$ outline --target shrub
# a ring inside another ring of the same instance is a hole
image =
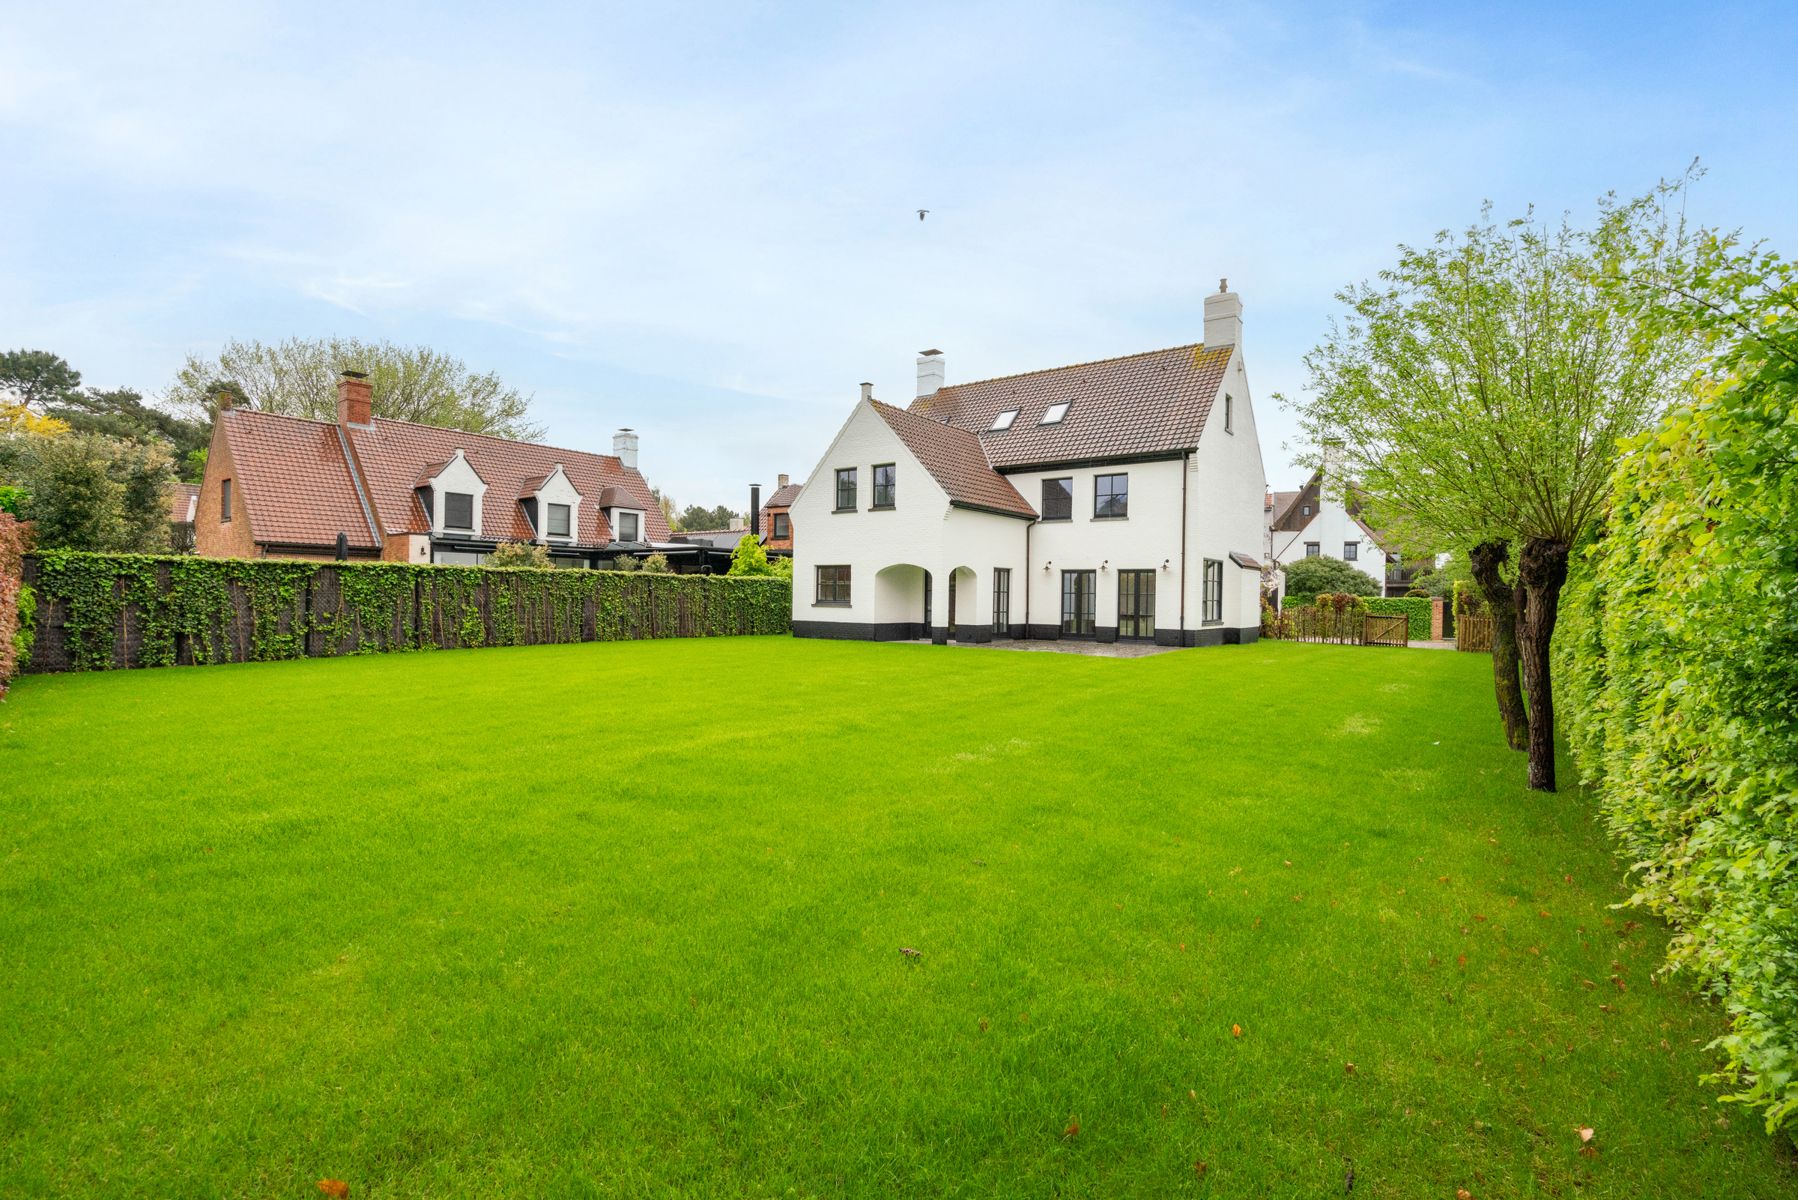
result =
[[[504,568],[552,568],[547,548],[539,544],[527,542],[503,542],[498,544],[489,556],[486,565]]]
[[[29,653],[34,623],[35,595],[23,582],[23,560],[31,539],[31,528],[8,512],[0,511],[0,697],[5,695],[9,682],[22,667]]]
[[[1792,531],[1798,507],[1798,364],[1766,360],[1707,388],[1700,402],[1671,412],[1658,430],[1630,442],[1612,477],[1608,528],[1586,553],[1584,573],[1570,588],[1556,651],[1570,738],[1583,777],[1596,786],[1606,821],[1621,843],[1637,887],[1631,902],[1667,918],[1678,930],[1669,950],[1671,968],[1693,972],[1726,1007],[1731,1029],[1717,1041],[1725,1066],[1715,1080],[1733,1088],[1732,1099],[1761,1109],[1769,1128],[1798,1129],[1798,686],[1798,538]]]
[[[641,561],[640,568],[644,573],[663,574],[669,574],[673,573],[667,557],[665,553],[658,551],[650,554]]]
[[[1308,605],[1317,595],[1341,593],[1363,596],[1377,596],[1381,587],[1368,575],[1342,560],[1320,556],[1300,559],[1284,566],[1286,581],[1286,604]]]
[[[612,561],[610,570],[627,573],[639,571],[642,564],[636,557],[629,554],[618,554]]]
[[[780,570],[771,564],[756,535],[746,534],[738,543],[733,551],[731,565],[727,573],[732,576],[777,576]],[[787,569],[789,579],[791,570],[790,562]]]
[[[1429,640],[1431,632],[1433,603],[1429,597],[1373,598],[1364,602],[1369,613],[1384,615],[1404,615],[1407,619],[1408,637],[1413,641]]]

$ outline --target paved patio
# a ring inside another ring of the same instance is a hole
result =
[[[1036,640],[997,639],[986,643],[972,643],[950,642],[951,646],[974,649],[994,649],[1072,654],[1103,657],[1126,658],[1144,657],[1174,651],[1181,648],[1140,642],[1101,643],[1082,640]],[[932,644],[926,639],[915,639],[910,644]]]

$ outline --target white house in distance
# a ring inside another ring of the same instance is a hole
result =
[[[882,403],[862,384],[862,398],[795,499],[794,630],[797,636],[983,642],[997,637],[1131,639],[1180,646],[1253,641],[1259,631],[1259,553],[1263,544],[1265,477],[1242,355],[1240,298],[1223,287],[1205,301],[1204,342],[1095,362],[948,386],[940,350],[919,355],[917,396],[907,409]]]
[[[1391,555],[1378,536],[1360,517],[1352,489],[1337,478],[1340,468],[1335,446],[1325,445],[1322,465],[1298,492],[1268,492],[1266,503],[1267,532],[1263,550],[1269,561],[1281,567],[1305,557],[1328,557],[1343,560],[1369,576],[1386,594]]]

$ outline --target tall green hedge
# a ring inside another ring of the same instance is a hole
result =
[[[1735,377],[1709,387],[1700,402],[1673,412],[1659,429],[1629,445],[1613,477],[1609,523],[1564,599],[1557,651],[1561,706],[1581,773],[1598,791],[1606,819],[1632,865],[1637,903],[1667,918],[1679,931],[1670,951],[1673,967],[1693,973],[1728,1009],[1731,1030],[1717,1044],[1726,1064],[1718,1079],[1742,1102],[1761,1109],[1769,1128],[1798,1128],[1798,363],[1770,358],[1751,383]]]
[[[36,655],[32,670],[96,669],[269,660],[403,650],[666,637],[789,633],[791,585],[785,580],[573,570],[545,570],[48,552],[34,562],[39,611],[38,645],[58,652]]]
[[[1432,621],[1432,600],[1425,597],[1403,597],[1381,598],[1377,597],[1366,600],[1366,612],[1383,615],[1402,615],[1408,618],[1408,637],[1413,641],[1430,640]]]

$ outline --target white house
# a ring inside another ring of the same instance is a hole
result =
[[[907,409],[881,403],[864,383],[861,399],[792,504],[794,526],[794,630],[798,636],[984,642],[996,637],[1131,639],[1186,646],[1255,640],[1259,626],[1259,551],[1263,543],[1265,477],[1242,355],[1240,298],[1222,287],[1206,300],[1203,343],[965,384],[946,385],[942,352],[930,349],[918,356],[918,394]]]
[[[1387,568],[1398,561],[1376,532],[1362,520],[1354,488],[1338,478],[1339,466],[1334,446],[1325,445],[1322,465],[1298,492],[1268,492],[1265,506],[1267,528],[1264,552],[1269,561],[1282,567],[1306,557],[1329,557],[1345,561],[1370,577],[1385,593],[1391,580],[1399,579],[1399,573]],[[1408,587],[1409,577],[1404,575],[1403,584]]]

